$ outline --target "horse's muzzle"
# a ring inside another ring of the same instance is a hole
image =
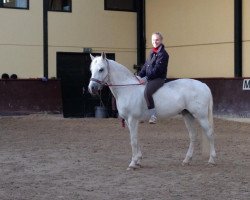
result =
[[[99,91],[104,87],[100,84],[95,82],[90,81],[88,88],[88,90],[90,93],[90,94],[94,95],[98,94],[98,90]]]

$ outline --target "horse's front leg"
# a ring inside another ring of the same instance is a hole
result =
[[[135,169],[140,167],[141,165],[142,154],[140,148],[138,140],[138,120],[137,120],[133,118],[129,118],[127,121],[127,124],[129,128],[130,133],[130,137],[132,150],[132,159],[130,164],[129,165],[128,170],[131,169]]]

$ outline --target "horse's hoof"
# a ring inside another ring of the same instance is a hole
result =
[[[136,165],[131,165],[126,169],[129,170],[135,170],[141,168],[143,166],[140,164],[134,164]]]
[[[216,157],[210,156],[209,160],[208,161],[208,165],[211,166],[215,166],[216,165],[215,160],[214,158]]]
[[[190,164],[190,162],[182,162],[182,166],[189,166]]]
[[[130,167],[130,165],[127,169],[127,171],[135,170],[139,168],[140,167]]]
[[[212,167],[216,166],[216,163],[214,162],[209,162],[208,161],[207,166]]]
[[[137,168],[142,168],[142,165],[139,163],[136,164]]]
[[[183,160],[182,165],[183,166],[185,166],[190,165],[192,158],[193,157],[188,157],[188,156]]]

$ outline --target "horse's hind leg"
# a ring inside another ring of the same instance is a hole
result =
[[[183,165],[189,164],[192,158],[194,149],[194,144],[196,139],[196,135],[194,127],[194,118],[192,114],[186,110],[185,110],[181,112],[183,113],[182,114],[185,122],[186,127],[187,127],[190,139],[190,143],[189,146],[185,159],[183,161]]]
[[[197,120],[199,121],[204,133],[205,133],[206,136],[209,142],[210,146],[210,155],[208,163],[214,165],[215,163],[214,158],[215,160],[216,154],[214,145],[214,141],[213,126],[212,122],[209,121],[208,118],[201,118]]]

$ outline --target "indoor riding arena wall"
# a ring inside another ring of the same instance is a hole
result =
[[[41,79],[22,79],[10,80],[12,79],[5,80],[1,79],[0,82],[0,92],[1,96],[0,101],[0,115],[5,115],[26,114],[43,112],[56,113],[60,113],[62,109],[61,92],[61,86],[59,80],[51,80],[45,81]]]
[[[224,115],[234,117],[239,117],[246,118],[250,117],[250,92],[248,84],[250,83],[248,78],[244,78],[209,78],[199,79],[201,81],[207,84],[211,90],[212,92],[214,104],[214,114],[219,115]],[[243,89],[243,85],[245,85],[245,89]]]
[[[25,79],[21,80],[0,80],[0,92],[1,96],[0,103],[0,115],[11,114],[9,115],[20,114],[24,114],[44,112],[53,113],[62,113],[62,104],[61,87],[60,80],[53,80],[43,81],[40,79]],[[205,83],[209,86],[211,90],[213,95],[214,105],[214,114],[219,115],[223,115],[243,117],[250,117],[250,92],[249,88],[248,79],[240,78],[201,78],[197,79]],[[243,91],[243,84],[245,83],[246,88]]]

